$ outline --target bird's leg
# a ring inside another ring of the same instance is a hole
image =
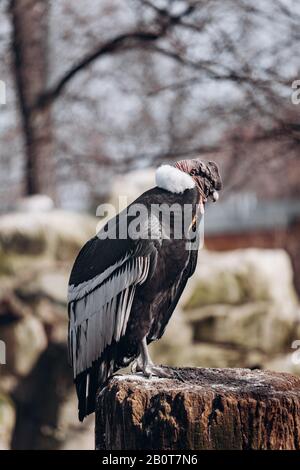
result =
[[[133,374],[139,372],[143,372],[144,374],[144,370],[146,370],[148,365],[153,365],[153,363],[150,357],[147,345],[146,337],[140,342],[139,346],[139,350],[140,354],[138,356],[134,361],[131,366],[131,371]]]
[[[140,345],[140,366],[139,371],[143,372],[144,376],[151,377],[152,374],[151,369],[152,365],[153,367],[153,363],[150,357],[150,355],[148,349],[146,335],[141,342]]]
[[[158,377],[164,378],[168,378],[172,377],[172,375],[161,367],[154,365],[150,357],[150,355],[148,349],[146,337],[145,336],[140,344],[140,355],[142,362],[142,370],[141,370],[146,377],[151,378],[153,374],[154,375]]]

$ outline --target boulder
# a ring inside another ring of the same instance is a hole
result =
[[[110,202],[115,207],[121,210],[122,209],[132,202],[144,192],[150,189],[155,186],[155,169],[139,169],[127,173],[124,175],[118,175],[113,178],[113,183],[111,191]],[[119,208],[119,201],[122,204]]]
[[[47,346],[47,340],[44,328],[39,320],[32,315],[28,315],[21,319],[14,319],[10,322],[1,326],[1,339],[6,343],[6,364],[3,368],[3,374],[13,374],[19,376],[25,376],[30,372],[41,353]]]
[[[292,341],[297,338],[297,328],[300,318],[297,297],[293,286],[292,269],[288,255],[282,250],[271,250],[247,249],[223,253],[208,252],[204,250],[200,251],[198,264],[194,277],[190,279],[181,301],[181,306],[185,319],[192,328],[192,337],[195,344],[205,343],[215,346],[215,356],[221,358],[217,351],[221,348],[226,347],[226,353],[221,361],[222,365],[234,365],[232,358],[237,357],[236,365],[243,366],[252,366],[253,361],[249,359],[249,353],[258,355],[258,364],[263,366],[266,362],[266,356],[283,353],[289,349]],[[196,365],[206,365],[206,361],[199,364],[192,362]],[[243,351],[243,358],[240,357],[240,351]]]
[[[151,343],[150,348],[151,356],[153,356],[153,360],[170,365],[182,365],[182,358],[185,349],[189,349],[192,341],[192,328],[187,322],[183,314],[181,309],[177,307],[170,320],[163,336],[159,341]]]
[[[151,356],[155,363],[165,365],[182,367],[186,366],[195,367],[236,367],[259,368],[263,368],[267,360],[267,355],[260,351],[255,351],[223,344],[215,344],[207,342],[200,342],[183,345],[179,348],[157,348],[158,344],[153,345]]]
[[[112,181],[112,185],[110,192],[109,200],[103,205],[98,205],[97,210],[97,214],[99,218],[98,222],[97,231],[101,229],[109,219],[125,208],[143,193],[155,186],[155,169],[139,169],[120,175],[115,175]]]
[[[72,372],[69,364],[66,343],[51,343],[40,355],[30,372],[20,380],[13,396],[17,411],[17,417],[12,449],[59,449],[72,431],[73,425],[77,424],[77,403],[75,395]],[[72,415],[72,420],[68,417],[65,408],[67,404]]]
[[[82,425],[77,420],[77,400],[73,383],[72,371],[67,360],[67,287],[71,266],[79,250],[88,239],[96,233],[97,219],[89,216],[62,211],[53,210],[49,207],[48,212],[29,208],[29,212],[15,213],[0,217],[0,339],[6,343],[6,364],[1,366],[1,388],[3,394],[12,396],[16,417],[12,444],[10,445],[11,435],[5,426],[5,440],[0,431],[0,446],[22,449],[85,448],[92,448],[94,441],[92,424],[93,416]],[[1,411],[2,402],[0,398],[0,430],[2,430]]]
[[[19,284],[15,288],[18,297],[27,303],[33,304],[42,299],[46,299],[53,303],[66,307],[67,303],[68,282],[70,274],[70,270],[63,269],[56,266],[51,266],[47,270],[43,269],[32,271],[27,278],[23,278]]]
[[[221,304],[238,305],[250,302],[264,301],[285,304],[297,304],[297,297],[293,285],[293,272],[290,260],[285,250],[245,249],[222,253],[200,250],[197,269],[192,279],[185,297],[184,309],[188,310],[210,305]]]
[[[197,310],[190,310],[187,314],[187,318],[192,326],[193,332],[193,338],[195,342],[205,341],[203,342],[222,343],[243,348],[256,350],[271,354],[281,352],[290,347],[291,341],[294,336],[295,326],[298,316],[298,310],[287,307],[281,304],[274,304],[267,302],[251,302],[240,306],[222,305],[210,305]]]
[[[50,211],[54,209],[54,202],[49,196],[42,194],[35,194],[37,195],[26,196],[28,197],[21,198],[16,202],[15,207],[16,211],[21,212],[46,212]]]
[[[58,417],[57,426],[59,442],[57,447],[61,450],[90,450],[94,449],[94,425],[95,419],[93,414],[85,418],[83,422],[79,422],[77,413],[78,403],[76,393],[74,388],[68,399],[60,407]]]
[[[77,253],[86,240],[95,234],[97,219],[93,217],[50,209],[46,212],[14,213],[0,218],[0,339],[6,342],[7,364],[1,366],[1,388],[6,395],[12,393],[17,412],[17,423],[15,429],[14,448],[91,448],[93,443],[91,418],[81,425],[77,422],[77,401],[75,396],[71,370],[67,363],[66,339],[67,335],[67,312],[66,305],[67,285],[71,266]],[[293,339],[297,339],[300,328],[296,329],[297,309],[292,283],[292,273],[288,257],[283,251],[265,250],[242,250],[232,253],[216,253],[200,252],[198,265],[195,276],[191,279],[162,339],[151,346],[151,353],[155,362],[178,366],[235,367],[268,367],[280,370],[290,370],[290,345]],[[115,179],[115,195],[120,194],[120,186],[128,195],[128,203],[154,184],[154,171],[139,171],[131,174],[126,185]],[[10,445],[6,437],[5,446]]]
[[[151,345],[151,353],[155,362],[176,366],[239,367],[254,367],[265,368],[270,362],[271,358],[280,355],[284,357],[290,350],[292,341],[299,338],[300,313],[292,282],[292,270],[288,256],[283,250],[256,250],[250,249],[227,253],[212,253],[204,251],[199,252],[199,260],[195,275],[190,280],[161,340]],[[289,366],[288,361],[282,361],[282,371],[298,370]]]
[[[11,213],[0,217],[0,274],[13,274],[28,270],[28,265],[32,270],[36,265],[38,266],[50,259],[61,261],[73,261],[79,250],[88,239],[95,234],[97,222],[96,218],[87,215],[57,210],[47,212],[19,213]]]

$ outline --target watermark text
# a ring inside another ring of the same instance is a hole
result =
[[[299,105],[300,103],[300,79],[293,81],[292,86],[293,90],[296,90],[292,93],[291,97],[291,100],[294,105]]]
[[[0,340],[0,364],[2,365],[6,364],[6,345],[4,341]]]
[[[5,105],[6,103],[6,85],[4,81],[2,80],[0,80],[0,105]]]

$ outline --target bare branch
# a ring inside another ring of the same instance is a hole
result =
[[[57,98],[61,93],[65,87],[77,73],[86,68],[98,58],[107,54],[113,54],[121,50],[134,48],[144,43],[154,41],[160,38],[163,34],[161,30],[157,33],[136,31],[138,32],[127,33],[120,35],[113,39],[101,45],[70,68],[58,81],[53,87],[41,95],[34,106],[37,107],[42,107]]]
[[[197,4],[190,5],[181,13],[177,15],[172,15],[166,10],[160,9],[156,7],[149,1],[145,0],[145,4],[152,7],[166,21],[158,21],[158,28],[157,32],[151,31],[136,31],[122,34],[102,44],[70,68],[58,81],[53,87],[41,95],[33,107],[39,108],[44,106],[58,97],[69,82],[76,74],[87,67],[96,60],[104,55],[117,53],[122,50],[126,50],[136,48],[141,48],[145,44],[157,41],[165,35],[169,28],[181,22],[182,19],[193,12]]]

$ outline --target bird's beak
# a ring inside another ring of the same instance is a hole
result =
[[[213,202],[217,202],[219,199],[219,194],[215,189],[211,194],[211,198]]]
[[[205,199],[201,194],[199,203],[200,209],[201,216],[202,215],[204,215],[205,211],[205,204],[207,201],[206,197]],[[219,193],[215,190],[209,194],[209,196],[213,202],[217,202],[219,198]]]
[[[201,194],[199,203],[200,209],[201,216],[202,215],[204,215],[205,211],[205,204],[207,201],[206,197],[205,199]],[[219,198],[219,193],[215,190],[209,194],[210,199],[214,202],[217,202]]]

